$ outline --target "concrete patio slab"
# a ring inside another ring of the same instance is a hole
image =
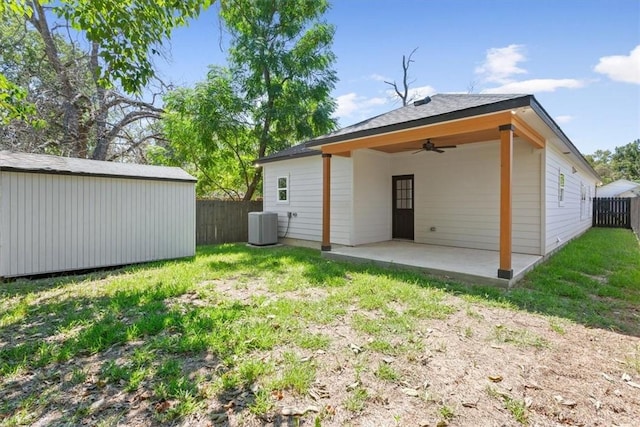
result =
[[[406,241],[393,241],[383,242],[352,247],[339,247],[327,252],[323,252],[323,256],[329,259],[363,263],[367,262],[386,267],[395,267],[421,270],[431,275],[457,280],[472,284],[487,284],[505,287],[511,287],[536,265],[543,260],[542,256],[536,255],[512,253],[512,267],[514,271],[514,276],[511,280],[497,278],[497,273],[499,262],[499,251],[472,249],[422,244]]]

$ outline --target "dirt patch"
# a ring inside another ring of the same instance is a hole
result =
[[[314,426],[317,418],[323,426],[509,426],[525,424],[539,426],[575,425],[580,426],[635,426],[640,418],[640,339],[600,329],[590,329],[566,320],[468,302],[450,295],[446,300],[456,311],[444,319],[417,319],[411,333],[380,337],[362,332],[353,326],[356,317],[374,321],[380,312],[362,310],[353,305],[329,324],[310,324],[307,333],[327,335],[331,340],[327,349],[305,350],[288,343],[252,356],[274,361],[277,370],[283,352],[293,352],[316,367],[316,379],[306,394],[300,395],[284,389],[271,395],[273,409],[260,417],[251,413],[249,409],[261,385],[208,395],[203,405],[191,415],[173,424],[193,426],[272,426],[291,425]],[[35,370],[3,383],[0,399],[8,401],[22,395],[55,393],[47,410],[38,415],[35,425],[57,425],[62,418],[68,424],[70,412],[77,412],[77,425],[109,421],[109,425],[150,426],[163,424],[157,415],[168,402],[154,401],[146,384],[131,392],[100,380],[100,370],[107,360],[124,362],[140,342],[106,350],[98,356],[80,358],[67,363]],[[232,279],[206,282],[201,286],[223,298],[248,303],[257,296],[270,300],[281,298],[324,300],[331,292],[324,289],[308,288],[274,294],[260,278],[249,283]],[[182,366],[191,374],[212,381],[220,375],[225,366],[209,354],[185,354]],[[210,302],[197,290],[169,300],[168,305],[201,306]],[[73,373],[81,369],[86,378],[75,382]],[[399,314],[405,310],[402,304],[394,303],[390,307]]]

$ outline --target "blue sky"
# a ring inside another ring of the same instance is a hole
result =
[[[336,27],[333,50],[337,56],[335,67],[339,80],[333,93],[339,104],[336,112],[340,125],[344,126],[398,107],[383,80],[402,80],[401,57],[417,47],[410,70],[412,86],[421,96],[436,93],[467,92],[471,86],[476,93],[532,93],[565,132],[583,154],[626,144],[640,137],[640,0],[394,0],[334,0],[324,19]],[[191,85],[205,78],[208,64],[224,65],[227,54],[219,49],[226,46],[226,36],[221,34],[215,5],[188,27],[177,30],[172,36],[169,63],[159,65],[164,78],[178,85]]]

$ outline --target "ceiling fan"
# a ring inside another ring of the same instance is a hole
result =
[[[423,143],[422,148],[419,150],[414,152],[413,154],[416,154],[423,151],[432,151],[440,153],[444,153],[444,149],[455,148],[457,146],[453,145],[437,147],[428,139],[425,143]]]

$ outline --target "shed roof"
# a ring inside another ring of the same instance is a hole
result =
[[[627,192],[631,192],[637,194],[640,198],[640,183],[627,180],[623,179],[618,180],[602,186],[597,189],[597,197],[616,197],[622,194]]]
[[[178,167],[157,166],[128,163],[121,163],[45,155],[14,152],[8,151],[0,151],[0,171],[10,171],[40,173],[124,178],[154,180],[183,181],[197,182],[197,179]]]

